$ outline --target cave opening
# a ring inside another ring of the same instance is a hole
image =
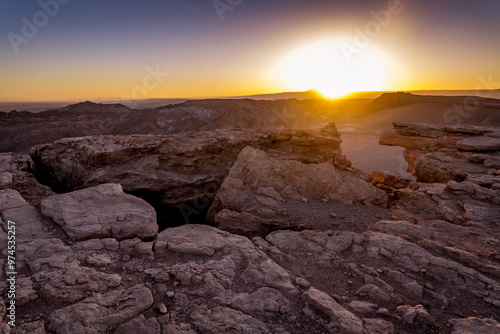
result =
[[[142,199],[149,203],[155,210],[157,214],[158,231],[160,232],[166,229],[180,226],[188,224],[193,224],[214,225],[206,219],[208,211],[213,202],[205,197],[198,200],[182,203],[177,206],[172,206],[164,203],[161,199],[161,193],[145,189],[131,191],[128,193]]]

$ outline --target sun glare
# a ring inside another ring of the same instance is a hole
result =
[[[353,54],[349,57],[345,56],[341,48],[343,41],[339,40],[324,40],[300,47],[286,56],[279,64],[280,71],[279,75],[290,89],[302,91],[312,89],[319,91],[322,95],[328,98],[338,98],[354,92],[363,91],[373,91],[382,90],[387,83],[390,73],[390,67],[382,53],[371,47],[360,49],[358,53]]]

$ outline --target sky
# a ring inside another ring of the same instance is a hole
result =
[[[39,0],[0,0],[0,101],[69,101],[147,98],[179,98],[231,96],[316,89],[332,97],[355,91],[370,90],[471,89],[500,87],[500,1],[496,0],[367,0],[363,1],[229,0]]]

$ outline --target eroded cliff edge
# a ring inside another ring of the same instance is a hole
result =
[[[136,333],[292,333],[301,332],[328,333],[495,333],[499,331],[500,283],[500,260],[498,230],[498,167],[484,163],[497,156],[498,148],[474,153],[455,146],[448,153],[481,154],[478,165],[488,169],[483,173],[469,173],[462,179],[440,183],[411,181],[388,191],[391,208],[385,208],[386,193],[368,184],[369,178],[348,166],[339,149],[338,134],[332,126],[322,133],[292,132],[275,133],[221,132],[163,136],[106,136],[66,139],[31,149],[36,171],[62,189],[65,182],[73,189],[58,195],[35,181],[23,157],[1,154],[0,210],[3,228],[0,238],[5,245],[5,223],[15,220],[18,230],[18,325],[14,333]],[[155,227],[155,212],[148,202],[125,193],[149,186],[170,205],[200,199],[202,185],[220,179],[217,195],[210,212],[219,228],[205,225],[189,224],[159,232]],[[496,130],[476,129],[479,134],[460,133],[456,137],[487,141]],[[1,330],[9,334],[4,305],[0,299]],[[421,149],[420,155],[445,152]],[[429,128],[422,125],[407,125],[418,129]]]

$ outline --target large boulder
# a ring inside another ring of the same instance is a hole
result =
[[[263,232],[269,229],[269,225],[286,226],[286,200],[314,199],[319,200],[327,198],[349,204],[356,202],[368,204],[385,205],[387,198],[386,194],[369,183],[356,177],[353,173],[346,170],[337,169],[334,165],[326,163],[318,164],[306,164],[296,161],[279,159],[272,157],[263,151],[246,147],[241,153],[223,183],[208,213],[208,218],[214,221],[219,228],[234,232],[248,234]]]
[[[117,239],[148,238],[155,237],[158,231],[158,226],[156,220],[156,212],[147,202],[134,196],[123,193],[122,187],[118,184],[104,184],[98,186],[65,194],[51,196],[42,201],[41,208],[44,215],[51,218],[63,228],[70,238],[75,239],[104,238],[112,237]]]

